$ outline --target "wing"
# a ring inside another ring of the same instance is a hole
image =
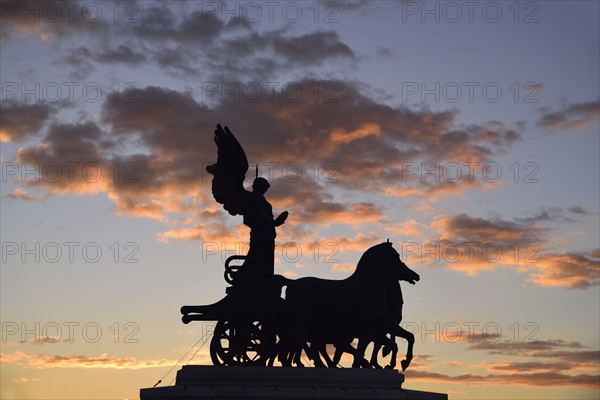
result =
[[[243,214],[247,205],[248,205],[250,192],[246,191],[243,186],[244,179],[249,166],[244,150],[226,125],[224,129],[218,123],[214,139],[218,149],[217,163],[207,167],[207,171],[214,175],[212,183],[212,190],[213,196],[218,203],[223,204],[224,208],[232,215]]]

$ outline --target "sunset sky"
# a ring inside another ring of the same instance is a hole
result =
[[[591,399],[600,395],[600,133],[600,3],[594,1],[474,2],[398,1],[228,2],[180,1],[12,2],[0,1],[1,160],[1,318],[2,324],[0,397],[4,399],[135,399],[141,387],[170,384],[180,366],[171,369],[210,328],[208,323],[181,323],[181,305],[210,304],[224,298],[223,262],[229,255],[246,252],[250,231],[212,199],[206,165],[217,161],[213,133],[217,122],[229,126],[244,148],[250,163],[248,187],[256,165],[272,185],[267,196],[277,214],[287,209],[290,218],[278,229],[275,272],[291,278],[311,276],[340,280],[350,275],[364,250],[389,238],[405,263],[422,277],[415,286],[403,283],[404,327],[416,334],[415,359],[406,373],[404,388],[448,393],[451,399]],[[194,348],[180,363],[210,364],[207,345]],[[401,360],[407,344],[398,340]]]

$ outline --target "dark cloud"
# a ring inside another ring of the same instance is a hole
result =
[[[591,102],[573,103],[564,106],[562,110],[553,112],[546,112],[537,120],[537,126],[548,129],[551,133],[560,130],[581,130],[594,123],[598,122],[600,118],[600,101],[589,101]]]
[[[124,63],[130,65],[138,65],[149,60],[157,67],[182,79],[194,79],[200,76],[213,80],[237,80],[244,79],[269,81],[282,72],[289,73],[291,68],[301,68],[305,74],[308,67],[318,67],[333,60],[355,62],[355,55],[351,48],[341,40],[335,31],[319,31],[297,35],[291,34],[289,28],[257,32],[255,26],[242,18],[233,18],[226,24],[218,16],[183,6],[178,8],[171,5],[155,5],[147,6],[143,3],[137,3],[134,23],[95,24],[94,32],[104,39],[110,37],[111,46],[107,49],[105,40],[98,40],[98,46],[88,46],[69,51],[58,59],[76,69],[71,74],[72,78],[83,79],[94,71],[91,61],[103,63]],[[64,32],[45,36],[46,39],[61,38],[71,35],[76,39],[77,28],[63,22]],[[30,28],[39,31],[40,23]]]
[[[556,372],[533,373],[529,374],[519,373],[496,375],[478,375],[469,373],[452,376],[428,371],[414,370],[410,370],[405,372],[407,379],[413,379],[465,384],[507,385],[519,385],[541,387],[571,386],[597,389],[599,376],[586,374],[573,375]]]
[[[55,124],[51,126],[41,144],[31,147],[20,148],[17,155],[17,161],[34,166],[41,172],[29,182],[29,184],[42,187],[49,192],[62,193],[71,191],[77,193],[94,193],[104,190],[98,185],[103,174],[102,169],[107,169],[107,160],[103,154],[104,149],[111,148],[111,143],[107,141],[99,127],[95,123],[89,122],[74,124]]]
[[[436,225],[440,230],[442,237],[451,238],[456,241],[475,242],[504,243],[508,245],[512,245],[516,242],[540,242],[542,239],[543,228],[536,226],[530,221],[517,220],[513,221],[505,220],[498,218],[487,219],[478,217],[472,217],[463,213],[452,216],[442,218]]]
[[[4,1],[0,3],[2,18],[2,23],[0,29],[0,44],[21,36],[29,36],[38,35],[42,41],[52,40],[59,40],[71,36],[84,34],[104,37],[110,30],[110,18],[103,18],[96,13],[97,2],[93,6],[83,7],[85,3],[46,2],[37,0],[24,0],[20,1]]]
[[[19,156],[22,161],[44,165],[51,162],[96,163],[104,167],[106,178],[118,173],[120,179],[106,179],[95,185],[62,181],[48,186],[47,191],[73,191],[77,193],[104,191],[115,201],[118,212],[151,217],[164,220],[174,197],[186,197],[207,189],[210,180],[203,168],[214,161],[216,149],[212,140],[212,131],[217,122],[227,122],[244,147],[251,162],[291,165],[301,174],[299,182],[279,174],[269,178],[277,180],[270,193],[274,202],[286,207],[295,202],[294,216],[300,224],[326,224],[347,221],[354,223],[376,222],[384,216],[381,207],[372,203],[339,202],[331,193],[331,188],[359,190],[396,195],[434,193],[457,193],[479,183],[423,182],[403,175],[402,162],[420,160],[486,160],[513,143],[517,134],[502,127],[498,122],[480,127],[473,125],[462,129],[453,124],[453,112],[414,111],[404,107],[392,108],[363,95],[357,86],[343,81],[328,82],[304,80],[297,83],[294,100],[287,99],[280,89],[264,92],[258,101],[221,101],[211,107],[196,100],[191,94],[158,87],[141,88],[136,94],[136,102],[117,102],[110,98],[105,99],[101,114],[102,130],[95,122],[54,125],[40,146],[22,148]],[[325,88],[327,84],[333,84],[335,103],[322,103],[324,97],[315,100],[314,86]],[[188,213],[191,206],[205,208],[197,199],[174,208]],[[516,223],[503,226],[512,234],[522,228]],[[134,171],[135,181],[121,179]],[[454,224],[478,222],[458,218]],[[78,49],[81,54],[87,54],[88,49]],[[475,226],[473,236],[481,226]]]
[[[528,356],[532,354],[545,354],[549,351],[557,349],[582,349],[586,347],[578,342],[568,342],[561,339],[555,339],[553,340],[540,340],[516,342],[508,340],[499,342],[485,341],[480,342],[467,346],[467,350],[487,350],[491,354],[496,354],[520,356]]]
[[[324,10],[334,14],[339,10],[342,11],[354,11],[359,10],[364,12],[369,9],[373,6],[373,2],[368,0],[352,0],[341,2],[333,2],[326,0],[319,0]]]
[[[530,217],[522,218],[516,218],[516,222],[517,221],[530,224],[537,223],[551,222],[555,221],[568,222],[575,222],[571,218],[564,217],[564,213],[562,207],[550,207],[548,208],[543,208],[536,214]]]
[[[376,55],[378,56],[388,58],[386,57],[391,57],[393,54],[392,50],[386,47],[378,47],[376,50]]]
[[[320,31],[318,32],[313,32],[296,37],[287,37],[276,35],[270,36],[271,42],[276,54],[285,57],[288,64],[296,64],[301,66],[308,65],[318,65],[324,62],[329,61],[333,58],[342,58],[353,59],[356,57],[350,47],[340,41],[337,33],[333,31]]]
[[[81,81],[88,77],[92,73],[97,69],[94,66],[90,61],[92,60],[92,53],[87,47],[80,47],[68,51],[66,55],[59,60],[58,63],[64,63],[74,68],[69,75],[71,78],[77,81]]]
[[[568,209],[568,210],[573,213],[583,215],[588,215],[592,214],[583,208],[584,207],[579,206],[575,206]]]
[[[214,15],[204,13],[200,11],[193,11],[185,14],[182,19],[177,18],[171,9],[166,6],[142,7],[140,11],[139,22],[133,24],[132,33],[140,39],[151,41],[169,41],[197,46],[204,46],[219,36],[226,25]]]
[[[503,335],[499,333],[489,333],[485,332],[481,333],[474,332],[470,332],[466,336],[463,332],[459,331],[457,333],[451,334],[446,335],[449,341],[454,342],[458,341],[474,343],[484,341],[494,341]]]
[[[21,103],[21,102],[11,100],[0,102],[0,140],[4,142],[22,142],[33,137],[38,134],[44,125],[51,117],[57,113],[56,108],[48,103],[39,102],[34,104]]]
[[[120,45],[115,49],[107,49],[94,55],[92,55],[92,59],[98,62],[111,64],[112,63],[122,63],[132,65],[137,65],[146,61],[145,55],[141,53],[136,51],[130,47],[125,45]]]
[[[556,363],[546,362],[506,362],[504,363],[495,363],[489,367],[492,370],[502,372],[512,372],[516,371],[520,372],[543,371],[551,370],[552,371],[556,371],[560,369]]]
[[[89,63],[89,61],[94,61],[107,64],[122,63],[132,65],[137,65],[145,61],[146,61],[146,56],[140,52],[133,50],[130,46],[124,45],[120,45],[115,48],[107,48],[101,51],[93,52],[88,47],[80,47],[69,51],[67,55],[63,58],[63,62],[75,67],[79,67],[84,63]]]
[[[226,121],[244,144],[249,157],[259,161],[297,162],[301,163],[320,161],[322,166],[330,162],[339,172],[340,186],[357,187],[366,183],[370,189],[381,191],[403,186],[407,181],[403,175],[403,163],[420,159],[433,160],[487,160],[494,154],[510,146],[519,134],[501,127],[493,131],[486,127],[470,126],[460,131],[452,125],[453,114],[409,110],[405,108],[391,108],[362,95],[356,87],[344,81],[327,82],[304,80],[287,87],[263,87],[252,93],[258,101],[247,101],[240,86],[228,86],[235,93],[223,95],[221,87],[214,87],[218,92],[213,96],[203,95],[206,104],[213,98],[218,102],[216,106],[209,107],[188,94],[152,87],[140,89],[138,104],[105,103],[103,113],[104,121],[112,126],[114,132],[140,133],[139,140],[148,148],[174,155],[202,152],[202,159],[212,158],[212,150],[206,151],[206,138],[198,131],[204,127],[211,127],[218,121]],[[434,182],[427,186],[416,177],[416,184],[433,191],[435,186],[449,190],[462,187],[460,183]],[[336,102],[316,106],[328,93]],[[315,87],[323,88],[316,102]],[[465,178],[462,183],[468,186],[473,180]],[[246,141],[244,137],[253,137],[253,142]]]
[[[598,371],[598,360],[600,356],[600,352],[596,350],[588,350],[578,342],[570,342],[559,340],[541,340],[517,342],[508,340],[504,341],[495,341],[483,340],[466,346],[467,350],[476,351],[485,351],[490,355],[497,355],[515,357],[527,360],[486,362],[479,366],[485,367],[492,374],[484,375],[479,375],[468,373],[453,376],[424,370],[410,370],[405,373],[408,378],[452,383],[498,385],[520,385],[541,387],[572,386],[592,388],[599,388],[599,375],[577,374],[582,370]]]
[[[177,48],[161,48],[152,52],[154,60],[160,68],[176,74],[176,76],[187,79],[189,78],[198,76],[199,71],[193,67],[189,55],[185,51],[184,47],[182,46]]]
[[[552,358],[556,364],[562,364],[564,369],[573,368],[586,363],[596,363],[600,358],[600,351],[596,350],[586,350],[585,346],[578,342],[569,342],[559,339],[555,340],[542,340],[515,342],[508,340],[494,343],[490,342],[481,342],[467,346],[467,350],[482,350],[491,355],[498,355],[528,358],[541,358],[543,359]]]
[[[103,121],[112,127],[112,134],[119,136],[134,137],[138,139],[138,144],[156,153],[168,158],[175,158],[193,155],[197,157],[198,163],[207,162],[214,158],[214,143],[207,139],[211,137],[213,128],[220,120],[213,110],[196,102],[193,97],[187,94],[164,88],[154,87],[148,87],[139,90],[137,96],[138,102],[132,103],[113,102],[109,98],[104,104],[102,114]]]

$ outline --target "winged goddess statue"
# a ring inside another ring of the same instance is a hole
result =
[[[264,178],[258,176],[253,180],[252,191],[246,190],[243,185],[249,166],[247,158],[243,148],[227,126],[223,128],[219,123],[215,132],[214,140],[217,146],[217,162],[206,167],[207,172],[213,175],[212,190],[213,197],[232,215],[242,215],[244,224],[250,228],[250,248],[243,265],[236,275],[236,282],[240,281],[241,285],[236,284],[241,290],[259,293],[271,282],[274,274],[274,259],[276,228],[284,223],[288,215],[287,210],[274,219],[271,205],[264,196],[270,186],[269,182]]]

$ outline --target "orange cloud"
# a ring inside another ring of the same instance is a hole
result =
[[[178,362],[175,360],[162,359],[156,360],[139,360],[132,358],[110,357],[106,353],[96,357],[89,357],[78,355],[65,356],[38,354],[34,354],[18,351],[12,354],[8,354],[0,353],[0,359],[2,363],[16,364],[25,367],[30,367],[38,369],[57,368],[81,368],[85,369],[96,368],[131,369],[137,369],[168,366],[172,366]]]
[[[10,200],[19,199],[29,201],[34,201],[43,202],[45,197],[41,196],[31,195],[26,191],[20,188],[16,188],[13,193],[10,193],[4,196],[5,197]]]
[[[573,252],[562,254],[546,254],[541,256],[539,262],[535,264],[535,270],[531,274],[531,280],[535,283],[541,286],[561,286],[571,289],[585,289],[591,286],[595,286],[600,285],[600,250],[584,253],[577,253]]]

